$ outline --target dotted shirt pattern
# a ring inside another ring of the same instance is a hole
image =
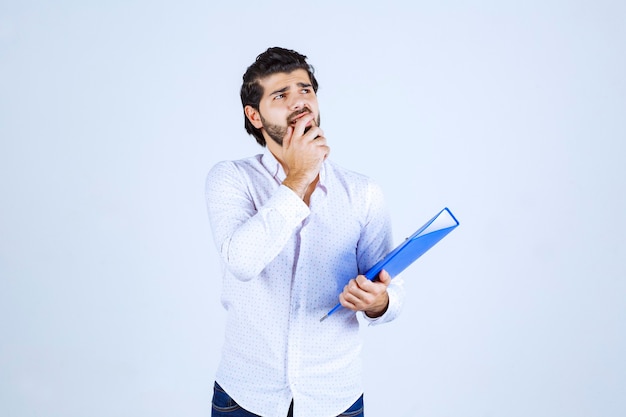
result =
[[[243,408],[265,417],[285,417],[293,397],[295,417],[334,417],[349,407],[362,393],[359,323],[353,310],[341,309],[320,324],[319,319],[338,302],[338,295],[349,280],[363,273],[392,249],[391,225],[380,188],[365,176],[346,170],[327,159],[320,172],[320,180],[307,205],[283,183],[285,172],[270,151],[260,155],[237,161],[221,161],[207,174],[206,199],[213,236],[224,267],[222,303],[227,312],[226,335],[216,380]],[[372,324],[384,323],[395,318],[400,311],[403,295],[401,278],[394,278],[388,289],[390,304],[386,314],[374,320],[362,315]]]

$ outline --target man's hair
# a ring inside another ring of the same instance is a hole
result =
[[[318,84],[314,76],[314,68],[306,62],[307,57],[295,51],[278,47],[271,47],[264,52],[257,56],[256,61],[248,67],[243,77],[243,82],[241,88],[240,95],[244,112],[244,118],[245,128],[247,132],[255,137],[257,142],[265,148],[266,142],[260,129],[255,128],[245,115],[245,107],[248,105],[259,111],[259,104],[264,92],[259,80],[277,73],[289,73],[298,69],[303,69],[307,71],[314,91],[317,92]]]

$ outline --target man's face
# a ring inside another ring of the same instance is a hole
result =
[[[320,119],[317,98],[312,86],[307,72],[301,68],[289,73],[278,73],[270,75],[260,81],[264,93],[260,101],[258,112],[251,108],[247,109],[246,114],[254,126],[261,129],[269,144],[269,138],[281,147],[288,125],[294,125],[297,119],[308,113],[313,113],[319,127]],[[306,131],[311,127],[307,126]]]

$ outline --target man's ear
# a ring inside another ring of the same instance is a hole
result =
[[[251,106],[250,105],[246,105],[244,109],[245,115],[255,128],[260,129],[263,127],[259,111]]]

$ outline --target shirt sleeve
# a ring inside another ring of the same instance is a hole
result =
[[[357,258],[360,274],[364,273],[393,249],[393,242],[390,218],[384,199],[382,191],[377,184],[370,182],[367,189],[367,210],[364,224],[357,249]],[[405,296],[403,281],[401,277],[394,277],[387,289],[389,300],[389,304],[385,313],[377,318],[371,318],[362,312],[360,313],[370,325],[380,324],[394,320],[400,314]]]
[[[248,281],[258,276],[269,263],[279,254],[298,226],[310,213],[308,206],[286,186],[280,185],[262,207],[256,207],[249,192],[245,177],[239,171],[233,162],[220,162],[207,175],[205,193],[209,217],[216,246],[225,265],[234,276],[243,281]]]

